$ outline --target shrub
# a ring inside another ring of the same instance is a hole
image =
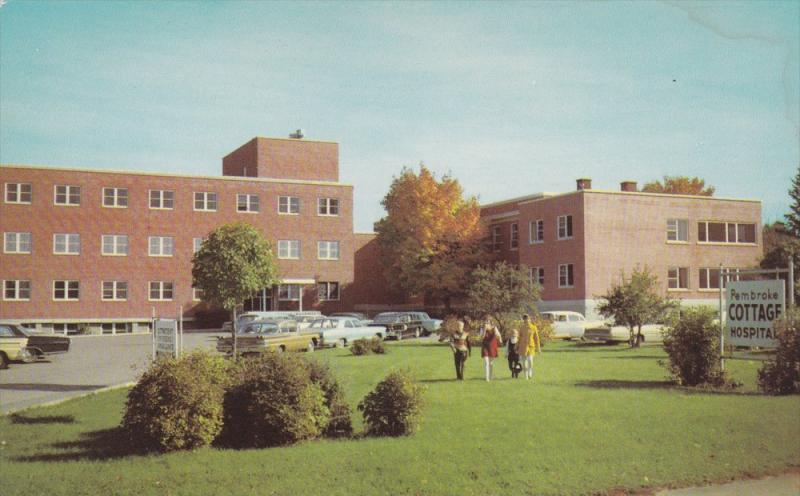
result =
[[[369,340],[365,339],[359,339],[352,342],[350,349],[352,354],[358,356],[366,355],[371,353],[380,354],[385,354],[387,351],[384,345],[383,340],[377,337],[374,337]]]
[[[327,437],[347,437],[352,435],[353,430],[351,420],[351,410],[345,399],[344,393],[341,388],[340,385],[332,373],[328,365],[314,360],[308,360],[309,372],[311,381],[319,386],[323,393],[326,407],[328,408],[330,415],[330,421],[322,434]]]
[[[669,358],[668,370],[679,383],[688,386],[694,386],[705,384],[716,386],[726,385],[725,375],[720,366],[720,353],[719,326],[713,322],[716,315],[712,309],[703,307],[686,309],[679,319],[675,320],[666,330],[664,340],[664,348]]]
[[[408,373],[401,371],[393,371],[378,384],[374,390],[367,394],[359,404],[358,409],[362,411],[367,433],[378,436],[396,436],[409,435],[416,431],[421,420],[422,402],[422,387],[414,383]]]
[[[772,394],[787,394],[800,393],[800,310],[793,310],[775,323],[777,333],[778,347],[774,358],[764,363],[762,367],[758,372],[758,385],[762,391]]]
[[[384,345],[383,340],[377,337],[373,337],[369,343],[370,351],[376,354],[385,354],[387,350]]]
[[[234,380],[225,395],[224,404],[224,427],[221,439],[222,444],[234,447],[262,447],[291,444],[299,441],[318,437],[328,426],[330,414],[322,388],[311,380],[308,364],[298,356],[281,353],[268,353],[251,358],[240,360],[234,370]]]
[[[122,427],[135,447],[147,450],[169,451],[198,448],[210,444],[221,431],[223,423],[223,397],[228,368],[226,360],[201,352],[195,352],[181,358],[158,360],[147,370],[139,381],[129,392],[122,422]]]

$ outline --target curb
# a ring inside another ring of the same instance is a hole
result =
[[[36,408],[56,406],[69,401],[119,389],[130,387],[136,384],[135,380],[130,382],[122,383],[104,387],[94,390],[81,393],[67,397],[27,406],[2,412],[0,416],[8,416],[17,413]]]

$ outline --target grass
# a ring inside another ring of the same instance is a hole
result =
[[[329,362],[342,382],[351,405],[355,405],[392,368],[408,367],[427,388],[423,429],[412,437],[308,442],[294,447],[236,451],[211,448],[166,455],[134,456],[118,443],[117,431],[127,391],[120,390],[74,400],[55,407],[35,409],[0,420],[0,494],[34,494],[234,494],[323,494],[327,496],[362,494],[601,494],[621,490],[638,491],[658,487],[683,486],[777,472],[800,464],[800,397],[767,397],[756,392],[755,379],[760,362],[728,361],[728,368],[745,386],[736,392],[698,392],[670,385],[657,361],[666,357],[660,347],[639,348],[553,343],[535,361],[535,381],[511,380],[502,357],[496,363],[498,379],[490,384],[482,380],[482,363],[477,353],[467,361],[467,381],[455,382],[450,349],[440,345],[405,342],[390,346],[389,355],[351,356],[347,350],[328,350],[311,356]],[[360,415],[354,414],[356,428],[361,429]]]

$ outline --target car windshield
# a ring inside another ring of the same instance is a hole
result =
[[[542,314],[542,317],[544,320],[551,321],[551,323],[554,319],[552,314]]]
[[[380,314],[375,317],[374,322],[379,323],[388,323],[396,321],[398,317],[398,314],[394,313],[382,313],[384,314]]]

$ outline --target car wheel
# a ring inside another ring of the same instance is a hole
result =
[[[286,349],[285,345],[280,345],[277,350],[278,353],[283,353],[287,350]]]
[[[376,333],[375,335],[378,339],[382,340],[383,338],[383,337],[382,333]]]
[[[342,338],[338,340],[337,341],[335,346],[338,348],[344,348],[346,345],[346,340],[343,338]]]
[[[415,331],[414,336],[415,338],[419,338],[420,336],[420,332],[419,328],[416,328]]]
[[[9,365],[9,360],[5,354],[6,353],[0,352],[0,369],[7,369]]]
[[[313,342],[309,342],[307,346],[307,352],[314,352],[315,348],[314,344]]]

